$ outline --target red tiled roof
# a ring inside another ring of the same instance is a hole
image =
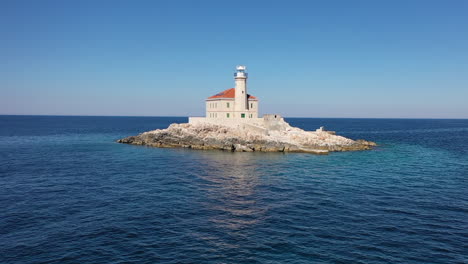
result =
[[[217,94],[207,98],[208,99],[228,98],[235,98],[235,88],[231,88]],[[249,93],[247,96],[249,100],[256,100],[258,99],[254,96],[251,96]]]

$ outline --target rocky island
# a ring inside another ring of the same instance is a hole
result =
[[[300,152],[318,154],[327,154],[331,151],[344,151],[367,150],[377,145],[373,142],[362,140],[354,140],[336,135],[331,131],[327,131],[322,128],[312,131],[305,131],[299,128],[290,126],[282,117],[271,118],[264,116],[265,120],[263,126],[247,124],[243,124],[236,127],[224,125],[200,122],[201,123],[192,123],[172,124],[166,129],[159,129],[152,131],[145,132],[136,136],[132,136],[118,140],[119,143],[123,143],[156,147],[177,147],[207,150],[221,150],[241,152],[250,152],[254,151],[267,152]]]
[[[205,101],[206,117],[189,117],[189,122],[182,124],[172,124],[166,129],[160,129],[117,140],[121,143],[159,147],[179,147],[197,149],[214,149],[232,151],[290,152],[303,152],[319,154],[326,154],[332,151],[370,150],[376,143],[363,140],[354,140],[339,136],[331,131],[326,131],[323,127],[314,131],[305,131],[299,128],[290,126],[280,115],[266,114],[262,118],[258,117],[259,102],[258,98],[247,93],[247,80],[248,76],[245,66],[238,65],[234,74],[235,88],[228,89],[209,97]]]

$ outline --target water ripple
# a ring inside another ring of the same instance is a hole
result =
[[[161,149],[115,144],[113,140],[122,136],[169,125],[171,119],[145,118],[141,119],[97,118],[102,127],[96,128],[96,118],[70,120],[60,119],[62,129],[55,120],[42,117],[32,124],[17,125],[14,131],[0,127],[0,263],[308,263],[467,263],[466,246],[468,242],[468,185],[466,179],[468,171],[466,123],[459,121],[417,121],[415,127],[403,120],[320,120],[332,127],[344,121],[342,130],[351,135],[362,135],[382,144],[376,151],[336,153],[326,156],[271,153],[238,153],[176,149]],[[293,120],[310,129],[318,125],[317,119]],[[453,146],[439,137],[442,132],[453,136]]]

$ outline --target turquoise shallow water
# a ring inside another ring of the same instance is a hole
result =
[[[72,117],[0,116],[0,263],[468,263],[468,225],[468,120],[334,119],[286,119],[293,125],[312,130],[322,125],[345,136],[376,141],[380,146],[373,151],[333,153],[327,156],[316,156],[307,154],[239,153],[177,149],[163,149],[117,144],[116,139],[157,128],[164,128],[173,122],[186,122],[186,118],[140,117]]]

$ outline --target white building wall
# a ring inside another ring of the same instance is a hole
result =
[[[242,119],[258,118],[258,101],[249,100],[249,109],[242,111],[237,111],[235,105],[235,101],[232,99],[214,99],[206,101],[206,118],[224,118],[222,119],[229,118],[242,118],[242,113],[246,116]]]
[[[234,108],[234,102],[236,102],[232,99],[217,99],[213,100],[207,100],[206,103],[206,117],[209,118],[233,118]]]
[[[248,102],[249,106],[248,113],[251,114],[252,114],[252,118],[258,118],[258,111],[259,109],[258,107],[259,103],[258,105],[258,100],[254,101],[253,100],[249,100]]]

